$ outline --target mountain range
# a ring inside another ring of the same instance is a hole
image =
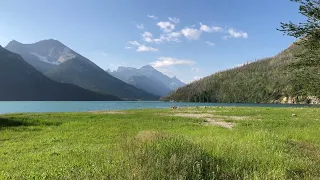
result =
[[[74,51],[70,48],[56,40],[50,39],[31,44],[23,44],[14,40],[9,43],[5,48],[10,51],[20,55],[26,62],[52,80],[62,83],[72,84],[97,93],[107,95],[112,95],[120,98],[124,100],[158,100],[159,96],[147,92],[132,85],[126,83],[112,76],[88,59]]]
[[[11,52],[5,49],[0,46],[0,101],[36,101],[34,100],[42,101],[77,101],[100,100],[98,101],[107,100],[120,100],[119,98],[111,95],[104,95],[93,92],[74,85],[55,82],[38,71],[24,60],[20,55]]]
[[[292,44],[290,47],[274,57],[263,59],[255,62],[242,65],[242,66],[219,72],[187,85],[174,91],[162,99],[167,100],[199,102],[237,103],[297,103],[320,104],[320,65],[319,61],[307,62],[302,58],[297,58],[301,53],[305,52],[305,48],[296,44]],[[302,66],[298,64],[304,64]]]
[[[116,71],[112,71],[108,70],[107,72],[109,73],[113,76],[125,82],[143,90],[150,93],[155,94],[159,96],[165,96],[169,94],[170,92],[175,90],[180,87],[184,86],[185,84],[175,77],[171,78],[166,75],[165,75],[149,65],[147,65],[140,68],[140,69],[129,67],[124,67],[120,66]]]
[[[320,65],[318,61],[301,63],[303,59],[295,57],[305,51],[302,47],[294,44],[276,56],[249,63],[224,71],[219,72],[186,85],[175,77],[171,78],[149,65],[140,68],[120,67],[115,71],[105,71],[85,57],[77,53],[57,40],[50,39],[31,44],[23,44],[13,40],[4,48],[0,46],[0,100],[10,100],[14,101],[25,100],[80,101],[99,100],[157,100],[161,97],[166,100],[197,102],[249,103],[320,103]]]

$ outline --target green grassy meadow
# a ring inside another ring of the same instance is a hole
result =
[[[320,108],[270,108],[228,107],[208,108],[156,109],[76,113],[56,113],[16,114],[0,115],[0,179],[170,179],[174,180],[179,179],[320,179]],[[223,127],[223,123],[232,124],[232,128]],[[211,123],[208,118],[216,122]]]

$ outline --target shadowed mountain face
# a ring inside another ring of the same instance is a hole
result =
[[[111,94],[126,100],[159,100],[158,96],[146,92],[133,86],[123,82],[107,73],[88,59],[75,52],[60,42],[55,40],[50,39],[31,44],[22,44],[16,41],[11,41],[6,47],[7,49],[17,53],[26,58],[26,61],[50,78],[56,81],[60,82],[73,84],[89,90],[104,94]]]
[[[240,66],[235,68],[213,74],[200,80],[178,89],[163,99],[167,100],[201,102],[245,103],[316,103],[320,103],[320,91],[319,87],[312,86],[310,89],[310,82],[317,83],[315,82],[320,82],[320,68],[319,63],[297,68],[297,67],[293,65],[305,60],[303,59],[298,59],[294,56],[304,51],[302,46],[293,45],[276,56]]]
[[[148,64],[147,66],[144,66],[139,69],[134,68],[130,67],[119,67],[117,71],[112,71],[114,72],[108,71],[108,72],[115,77],[123,81],[135,86],[148,92],[154,94],[161,96],[164,96],[168,94],[172,91],[176,89],[185,85],[185,84],[175,77],[171,78],[158,71]]]
[[[150,93],[155,94],[160,96],[164,96],[171,92],[171,90],[161,82],[154,79],[150,78],[146,76],[131,76],[126,82],[136,87],[144,90]]]
[[[35,100],[44,101],[77,101],[84,100],[82,101],[101,100],[121,100],[115,96],[109,95],[103,95],[75,86],[75,85],[59,83],[52,80],[45,76],[30,65],[19,55],[11,52],[1,47],[0,48],[0,100],[5,101],[37,101]]]

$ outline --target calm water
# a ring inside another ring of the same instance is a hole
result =
[[[80,102],[73,101],[65,102],[43,101],[13,102],[8,102],[0,102],[0,114],[10,113],[33,112],[80,112],[102,110],[116,110],[133,109],[156,108],[169,108],[173,106],[183,107],[192,106],[248,106],[252,107],[256,106],[269,107],[300,107],[304,105],[290,105],[268,104],[236,104],[214,103],[183,103],[173,102],[141,101],[109,102],[111,101],[103,102],[92,101]]]

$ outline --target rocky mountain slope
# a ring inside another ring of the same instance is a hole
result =
[[[11,41],[5,48],[20,55],[30,64],[48,77],[56,81],[64,83],[68,83],[76,85],[89,90],[104,94],[111,94],[126,100],[158,100],[160,97],[146,92],[133,86],[123,82],[107,73],[88,59],[77,53],[57,40],[49,39],[50,40],[45,40],[32,44],[23,44],[16,41]]]
[[[109,73],[115,77],[136,87],[144,90],[150,93],[162,96],[168,95],[170,92],[176,89],[185,85],[185,84],[175,77],[171,78],[156,70],[156,69],[149,65],[145,66],[144,66],[139,69],[130,67],[121,67],[121,66],[115,71],[109,71]]]
[[[71,101],[90,101],[117,100],[121,100],[114,96],[105,94],[103,95],[78,87],[74,85],[55,82],[42,74],[29,64],[19,55],[11,52],[5,49],[0,46],[0,100],[3,101]]]

